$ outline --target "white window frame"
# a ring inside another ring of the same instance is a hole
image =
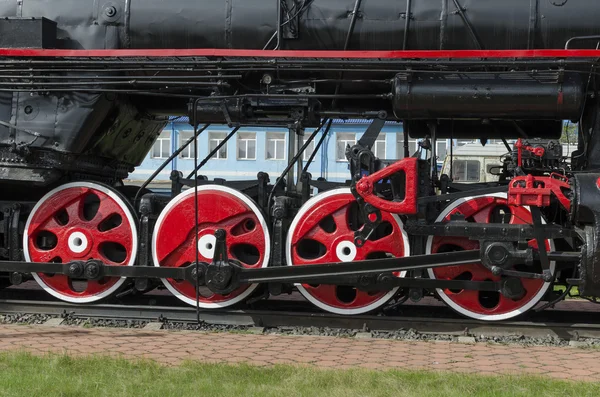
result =
[[[208,136],[208,146],[209,154],[213,149],[210,142],[216,141],[215,149],[222,141],[226,139],[228,133],[216,131],[209,131]],[[228,142],[223,147],[212,156],[211,159],[218,160],[227,160],[228,156]],[[225,156],[221,157],[220,151],[225,148]],[[214,136],[219,136],[217,137]]]
[[[396,156],[398,159],[404,158],[404,146],[403,133],[398,133],[397,135],[396,148],[397,151]],[[411,155],[415,153],[418,149],[419,148],[418,144],[418,140],[414,139],[409,139],[409,155]]]
[[[179,155],[179,159],[180,158],[184,160],[189,160],[194,159],[193,154],[193,152],[194,146],[192,141]],[[179,143],[179,148],[193,136],[193,132],[189,131],[180,131],[178,135]]]
[[[278,132],[270,131],[265,134],[265,159],[271,161],[286,161],[287,141],[287,134],[284,132]],[[275,148],[274,157],[270,158],[268,156],[268,147],[270,141],[275,141],[274,150]],[[277,150],[277,142],[280,142],[283,141],[283,153],[281,153],[281,157]],[[280,137],[283,136],[283,138]]]
[[[348,161],[345,156],[345,151],[343,155],[345,157],[341,158],[340,159],[340,155],[339,151],[338,153],[339,143],[343,142],[344,143],[343,147],[345,148],[349,145],[351,147],[355,145],[357,141],[356,137],[356,133],[348,132],[337,132],[336,135],[336,161],[339,162],[348,162]],[[348,136],[353,134],[354,138],[352,139],[348,139],[343,136]],[[340,138],[344,137],[344,139]]]
[[[463,180],[458,179],[459,182],[477,183],[481,181],[481,161],[474,159],[461,159],[453,161],[453,173],[452,178],[456,180],[457,164],[455,164],[460,162],[464,163],[465,179]],[[477,168],[478,170],[476,174],[477,176],[477,180],[469,180],[469,175],[468,171],[469,167],[469,163],[477,163]]]
[[[166,159],[172,154],[171,147],[171,141],[172,137],[171,135],[171,131],[162,131],[161,133],[155,142],[152,147],[151,156],[152,159]],[[167,152],[168,154],[165,158],[163,155],[163,145],[167,144]],[[154,152],[157,144],[160,148],[159,151],[160,155],[156,157]],[[162,135],[166,135],[166,137]]]
[[[376,158],[385,159],[386,157],[386,148],[387,150],[385,135],[383,136],[383,140],[380,136],[375,142],[373,146],[373,150],[372,151]],[[378,152],[381,145],[383,145],[383,156],[378,156]]]
[[[256,146],[257,140],[257,136],[256,132],[239,132],[237,136],[237,141],[236,152],[237,160],[248,161],[256,160],[257,144]],[[254,141],[254,157],[248,157],[248,142]],[[240,145],[244,143],[245,147],[246,157],[240,157]],[[244,138],[245,135],[252,135],[254,138]]]
[[[436,141],[436,154],[437,160],[435,161],[440,161],[440,162],[444,161],[446,156],[448,152],[448,144],[447,140],[440,140]],[[443,145],[444,149],[444,157],[441,157],[440,154],[440,145]]]
[[[314,152],[316,146],[315,141],[317,137],[314,137],[316,138],[312,140],[303,153],[303,161],[308,161],[312,153],[313,152]],[[309,138],[307,137],[306,136],[303,140],[303,145],[305,145]],[[311,149],[312,146],[312,151],[308,151]]]

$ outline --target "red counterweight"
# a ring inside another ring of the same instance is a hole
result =
[[[417,158],[404,158],[379,171],[364,177],[356,184],[356,191],[366,202],[383,211],[398,214],[417,214],[417,185],[418,177]],[[398,172],[404,172],[405,176],[405,195],[403,200],[398,202],[385,200],[379,197],[375,193],[375,184],[380,180],[385,179]]]

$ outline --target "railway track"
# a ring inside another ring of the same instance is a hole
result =
[[[195,308],[158,305],[154,306],[135,304],[126,305],[118,304],[75,305],[62,302],[1,299],[0,304],[0,314],[40,314],[60,317],[144,321],[154,322],[195,323],[199,318],[202,323],[213,325],[225,325],[241,327],[285,328],[300,327],[322,327],[374,331],[413,330],[418,333],[457,336],[479,336],[492,337],[521,336],[533,338],[552,337],[568,340],[576,340],[580,338],[600,339],[600,318],[593,312],[571,312],[560,310],[553,310],[529,316],[526,320],[489,323],[448,315],[439,315],[444,311],[437,311],[435,307],[431,308],[435,312],[433,317],[415,316],[413,312],[422,311],[423,307],[406,310],[406,315],[385,316],[381,315],[373,315],[341,316],[328,313],[304,311],[301,305],[299,310],[290,310],[289,302],[281,301],[270,302],[269,307],[240,310],[220,310],[200,311],[198,317]]]

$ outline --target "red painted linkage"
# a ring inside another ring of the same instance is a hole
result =
[[[379,171],[364,177],[356,184],[356,191],[366,202],[383,211],[398,214],[417,214],[417,184],[418,180],[417,163],[417,158],[404,158]],[[385,200],[379,197],[375,193],[375,184],[381,180],[389,177],[398,172],[405,172],[405,193],[404,200],[399,202]]]
[[[539,157],[543,157],[545,153],[545,149],[542,147],[536,147],[523,145],[522,139],[518,139],[516,143],[515,144],[516,149],[517,147],[518,155],[518,166],[521,167],[522,165],[522,150],[526,150],[532,153],[536,156]]]
[[[550,205],[550,198],[553,193],[566,210],[570,211],[571,207],[571,200],[566,197],[564,190],[570,190],[571,188],[566,177],[562,175],[553,173],[548,177],[538,177],[530,175],[517,177],[512,180],[509,185],[508,198],[509,205],[520,206],[529,206],[544,207]]]

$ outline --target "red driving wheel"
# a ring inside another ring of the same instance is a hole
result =
[[[25,260],[32,262],[52,262],[65,263],[75,260],[97,259],[108,265],[119,266],[133,266],[137,252],[137,234],[135,217],[129,205],[122,196],[108,186],[89,182],[75,182],[63,185],[51,191],[40,200],[32,210],[25,227],[23,244]],[[117,277],[105,277],[98,280],[78,280],[57,274],[33,273],[35,280],[50,294],[62,300],[73,303],[85,303],[94,302],[112,295],[122,286],[126,279]]]
[[[438,294],[444,302],[459,313],[472,318],[489,321],[506,320],[522,314],[535,306],[543,297],[551,283],[538,279],[521,279],[526,294],[521,298],[516,300],[508,298],[497,292],[466,290],[459,290],[437,289]],[[530,210],[526,207],[509,206],[505,194],[500,193],[462,199],[450,204],[438,217],[437,222],[449,221],[452,215],[463,215],[468,222],[489,223],[532,224],[532,216]],[[429,276],[434,279],[455,280],[490,281],[499,281],[502,277],[493,275],[483,264],[467,264],[429,269]],[[428,239],[427,248],[427,253],[435,253],[479,249],[479,242],[462,237],[445,237],[433,236]],[[515,270],[534,271],[541,273],[541,265],[537,263],[535,268],[517,265]],[[551,250],[553,245],[551,240],[546,240],[546,250]],[[530,246],[537,248],[535,240],[529,242]],[[550,266],[553,272],[556,264],[551,261]]]
[[[409,255],[409,244],[400,219],[394,214],[382,212],[382,222],[362,248],[354,245],[354,231],[359,229],[364,223],[361,219],[355,198],[347,187],[324,192],[312,198],[302,207],[292,223],[288,233],[287,246],[287,260],[289,266],[301,266],[334,262],[342,262],[389,257],[403,257]],[[398,288],[388,291],[368,292],[348,286],[298,284],[297,288],[308,300],[323,310],[338,314],[359,314],[373,310],[385,304],[396,292]],[[399,277],[405,274],[395,273]]]
[[[195,206],[194,189],[188,189],[170,201],[158,218],[153,234],[153,257],[155,266],[178,267],[191,265],[196,259],[196,245],[198,249],[198,257],[201,262],[212,262],[216,240],[214,234],[217,229],[224,229],[226,233],[227,256],[238,261],[246,268],[260,268],[268,266],[270,251],[270,235],[264,218],[258,207],[249,197],[238,191],[219,185],[205,185],[198,187],[198,236],[196,234],[194,210]],[[214,294],[204,286],[199,288],[199,306],[203,308],[214,308],[230,306],[243,300],[253,292],[258,285],[243,285],[227,295]],[[181,300],[191,305],[196,305],[196,286],[186,280],[162,279],[168,290]]]

